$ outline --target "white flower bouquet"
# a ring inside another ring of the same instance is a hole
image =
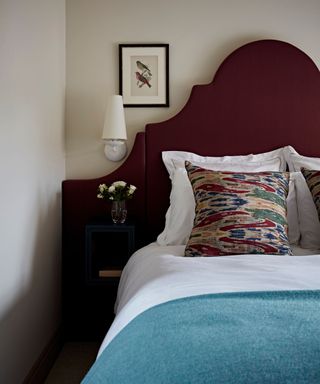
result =
[[[127,183],[123,181],[115,181],[117,182],[113,182],[109,187],[105,184],[100,184],[98,188],[98,192],[97,197],[100,199],[104,199],[114,201],[122,201],[130,199],[134,196],[133,195],[137,188],[133,185]]]

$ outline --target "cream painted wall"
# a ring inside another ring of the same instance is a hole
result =
[[[118,92],[118,43],[157,43],[162,42],[170,44],[170,86],[171,108],[129,108],[125,109],[129,139],[128,144],[131,149],[135,133],[144,129],[146,123],[164,120],[174,115],[186,102],[193,84],[210,82],[217,68],[226,55],[243,44],[257,39],[272,38],[287,41],[297,46],[309,54],[320,68],[319,38],[320,34],[320,0],[163,0],[159,1],[141,0],[67,0],[67,78],[66,143],[67,155],[66,166],[68,178],[90,178],[104,175],[120,165],[108,161],[104,156],[101,136],[107,96]]]
[[[60,322],[60,270],[61,266],[60,251],[60,195],[61,181],[65,177],[64,120],[65,75],[65,0],[0,0],[0,173],[1,177],[0,200],[0,383],[20,384],[56,330]]]

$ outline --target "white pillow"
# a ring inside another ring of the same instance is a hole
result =
[[[176,169],[180,168],[184,168],[185,161],[189,161],[193,164],[207,168],[207,167],[210,163],[214,168],[208,168],[209,169],[215,170],[245,171],[245,169],[237,168],[229,168],[230,163],[232,167],[249,164],[255,165],[263,170],[286,171],[286,160],[284,150],[284,148],[280,148],[275,150],[259,154],[254,154],[234,156],[213,157],[201,156],[190,152],[178,151],[162,151],[162,158],[171,179]],[[264,166],[266,161],[271,161],[274,160],[277,164],[273,163],[274,168],[268,169]],[[249,168],[248,172],[254,172],[257,170]]]
[[[175,171],[172,168],[172,188],[170,196],[170,205],[167,211],[164,231],[158,236],[157,241],[159,245],[181,245],[186,244],[192,229],[195,212],[195,202],[192,188],[186,172],[185,168],[178,167]],[[279,159],[275,158],[261,162],[250,162],[234,164],[235,163],[216,163],[206,164],[202,163],[202,166],[207,169],[241,172],[278,171],[280,166]],[[289,232],[289,239],[292,244],[296,244],[300,236],[297,215],[297,211],[294,184],[290,181],[289,193],[287,198],[288,210]]]
[[[160,245],[185,245],[187,242],[192,229],[195,213],[195,202],[192,187],[185,169],[183,167],[176,170],[172,179],[172,187],[170,195],[170,204],[165,217],[165,227],[163,231],[157,238],[157,243]]]
[[[309,157],[301,155],[291,146],[288,146],[284,147],[284,153],[285,159],[288,164],[289,170],[291,172],[300,172],[300,171],[302,167],[307,168],[313,170],[320,170],[320,158],[313,157]]]
[[[299,245],[301,235],[300,230],[298,211],[297,200],[297,194],[296,179],[303,175],[299,172],[290,172],[289,189],[288,195],[286,200],[287,204],[287,213],[288,229],[288,233],[289,243],[292,245]]]
[[[301,172],[299,172],[302,167],[314,170],[320,170],[320,158],[308,157],[298,154],[294,148],[290,146],[286,146],[284,152],[288,164],[289,170],[296,173],[295,180],[295,188],[297,197],[298,215],[301,236],[300,241],[300,247],[308,249],[320,249],[320,224],[316,208],[310,191],[304,177]]]

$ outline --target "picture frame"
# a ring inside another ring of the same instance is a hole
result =
[[[169,44],[119,44],[119,93],[123,98],[123,103],[124,107],[169,107]]]

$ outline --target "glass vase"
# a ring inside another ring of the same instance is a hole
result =
[[[127,213],[126,201],[124,200],[120,200],[122,201],[114,201],[112,202],[111,211],[111,216],[113,223],[117,224],[121,224],[125,222],[126,221]]]

